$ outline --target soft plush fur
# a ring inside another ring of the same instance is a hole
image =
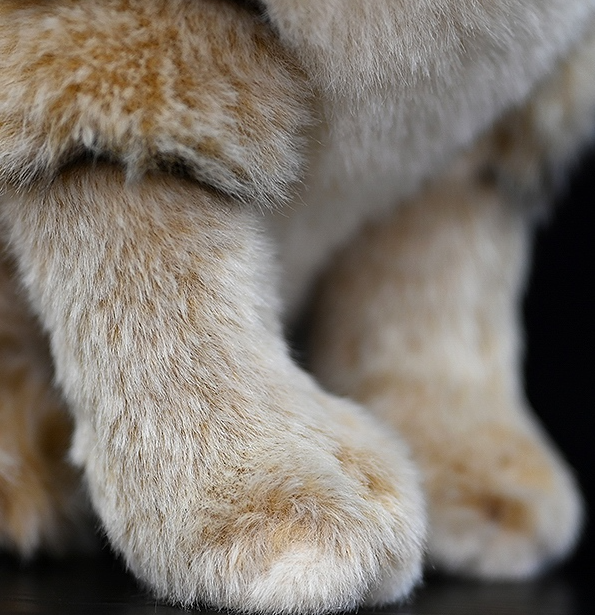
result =
[[[595,0],[265,0],[258,2],[223,0],[6,0],[0,6],[0,217],[7,257],[0,276],[0,544],[24,555],[83,541],[87,512],[78,474],[64,459],[68,447],[106,536],[134,573],[158,595],[170,601],[268,613],[336,611],[405,598],[420,579],[424,555],[439,568],[492,579],[521,579],[569,553],[581,527],[581,502],[571,473],[526,408],[518,373],[522,342],[518,313],[532,229],[550,194],[595,125]],[[316,381],[293,362],[282,329],[306,309],[310,313],[309,358]],[[53,387],[47,341],[62,399]]]

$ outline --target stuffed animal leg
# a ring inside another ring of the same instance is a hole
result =
[[[514,578],[528,576],[568,551],[576,539],[581,511],[575,486],[567,468],[529,415],[520,388],[518,309],[520,277],[526,267],[527,231],[520,212],[501,200],[492,188],[466,176],[445,179],[421,199],[403,207],[391,221],[369,226],[330,270],[314,320],[312,336],[315,375],[333,391],[357,399],[403,433],[421,467],[429,503],[429,557],[439,567],[489,578]]]
[[[24,194],[9,193],[3,203],[3,221],[34,306],[50,336],[57,377],[76,420],[72,456],[84,470],[91,498],[109,539],[131,570],[160,596],[189,605],[201,600],[215,606],[263,612],[306,612],[352,608],[363,601],[382,602],[404,596],[419,578],[424,530],[423,505],[414,474],[401,446],[350,403],[329,396],[291,362],[283,342],[263,246],[252,214],[179,178],[152,174],[137,184],[127,184],[122,171],[98,163],[63,172],[50,186],[32,187]]]
[[[592,133],[595,122],[595,35],[591,33],[537,90],[525,106],[510,113],[442,178],[387,219],[370,224],[340,253],[322,281],[311,333],[314,374],[333,391],[357,399],[404,434],[422,470],[430,508],[429,558],[440,568],[488,578],[521,578],[535,573],[566,554],[576,542],[581,520],[581,503],[573,476],[528,409],[522,390],[520,305],[536,214],[566,171],[570,159]]]
[[[0,548],[13,550],[27,558],[42,549],[60,554],[68,548],[84,545],[90,537],[84,493],[81,488],[79,474],[67,461],[66,452],[70,442],[71,421],[61,397],[52,382],[53,375],[47,344],[16,282],[14,268],[5,258],[0,263]]]
[[[269,250],[260,232],[261,208],[281,200],[300,169],[299,135],[310,121],[308,95],[303,76],[259,18],[232,3],[176,0],[64,1],[40,6],[13,2],[0,4],[0,131],[3,228],[31,304],[49,336],[56,377],[76,423],[71,457],[82,467],[94,507],[110,541],[134,573],[159,596],[187,605],[202,601],[214,606],[262,612],[334,611],[406,596],[420,576],[425,528],[424,508],[415,472],[402,445],[353,404],[328,395],[291,362],[283,339]]]

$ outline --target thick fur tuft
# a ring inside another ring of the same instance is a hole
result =
[[[300,173],[299,133],[309,121],[305,81],[269,31],[252,14],[231,3],[212,0],[106,0],[66,0],[39,5],[11,0],[0,5],[0,179],[23,185],[40,178],[53,177],[62,166],[83,155],[106,158],[124,165],[129,176],[138,177],[150,170],[162,169],[182,173],[241,200],[272,204],[281,201]]]

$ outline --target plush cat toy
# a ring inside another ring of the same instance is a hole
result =
[[[79,544],[85,532],[85,491],[111,545],[154,594],[174,602],[273,614],[335,611],[402,599],[420,579],[423,557],[438,569],[491,579],[518,579],[533,575],[571,550],[580,528],[581,504],[572,475],[527,409],[519,379],[521,340],[518,311],[532,229],[550,193],[595,125],[595,0],[1,0],[0,5],[0,215],[5,258],[0,278],[0,544],[24,556]],[[293,362],[282,329],[306,310],[310,313],[309,359],[314,378]]]

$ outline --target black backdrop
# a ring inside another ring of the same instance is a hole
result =
[[[569,566],[573,573],[591,575],[591,562],[595,561],[595,454],[594,450],[595,368],[595,148],[585,154],[570,183],[560,199],[551,221],[538,235],[534,255],[534,266],[525,302],[526,338],[526,383],[529,399],[566,457],[575,468],[584,493],[588,509],[586,526],[580,548]]]

